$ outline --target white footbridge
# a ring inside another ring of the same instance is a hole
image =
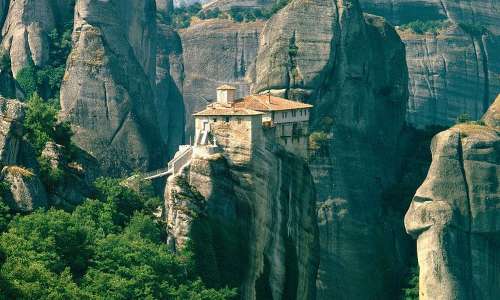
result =
[[[157,170],[146,173],[142,176],[147,180],[151,180],[163,177],[167,177],[171,175],[176,174],[186,165],[191,161],[193,152],[193,146],[189,145],[182,145],[179,150],[176,154],[174,158],[169,162],[167,167],[162,169]]]

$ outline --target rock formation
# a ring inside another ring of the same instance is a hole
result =
[[[49,33],[55,29],[62,26],[72,18],[73,11],[71,1],[53,0],[20,0],[10,2],[3,26],[2,33],[2,47],[8,51],[10,55],[12,63],[12,71],[15,76],[24,67],[30,64],[38,66],[43,66],[48,62],[49,56]],[[2,8],[0,8],[0,21],[2,14]],[[4,2],[10,1],[0,1],[0,5]],[[4,10],[7,6],[3,5]]]
[[[25,111],[25,106],[21,102],[13,100],[8,100],[4,98],[0,97],[0,163],[1,167],[15,164],[17,162],[20,145],[22,141],[23,129],[22,123],[24,119]]]
[[[2,171],[1,177],[3,182],[7,182],[9,189],[5,198],[6,203],[15,211],[25,213],[32,212],[40,208],[47,208],[47,198],[45,189],[40,180],[39,177],[29,170],[16,166],[6,166]]]
[[[158,38],[156,60],[156,108],[158,112],[158,120],[161,133],[163,139],[168,148],[168,156],[172,157],[178,146],[184,142],[185,119],[185,112],[183,99],[184,67],[182,43],[178,33],[169,26],[158,20]]]
[[[498,110],[500,106],[499,96],[483,119],[484,124],[460,124],[435,136],[431,148],[433,160],[427,177],[416,193],[405,218],[407,232],[417,239],[417,250],[420,269],[420,299],[496,299],[500,293],[500,194],[498,189],[500,181],[500,134]]]
[[[314,121],[312,130],[327,137],[317,155],[311,156],[310,165],[316,185],[319,210],[318,216],[320,235],[320,267],[318,277],[318,299],[387,299],[397,287],[404,254],[399,251],[404,233],[399,221],[392,222],[383,207],[382,192],[394,182],[395,172],[399,165],[397,151],[398,137],[405,121],[406,100],[408,95],[404,45],[392,27],[381,18],[362,14],[358,1],[314,1],[294,0],[267,23],[262,32],[256,70],[255,93],[269,89],[274,93],[297,99],[302,99],[315,105],[312,117]]]
[[[408,30],[400,32],[407,49],[407,59],[410,77],[409,87],[410,95],[408,110],[408,122],[414,126],[421,128],[431,125],[449,126],[453,124],[458,116],[467,113],[471,119],[477,120],[488,108],[494,95],[500,92],[500,52],[496,51],[500,46],[500,17],[497,12],[500,8],[498,1],[481,0],[472,2],[468,1],[445,0],[441,1],[419,0],[400,1],[386,0],[359,0],[367,12],[379,14],[389,19],[395,25],[403,25],[413,21],[433,22],[441,20],[445,27],[436,34],[413,34]]]
[[[208,101],[212,101],[215,97],[215,89],[218,85],[227,84],[237,87],[239,95],[248,95],[250,83],[248,76],[253,67],[258,47],[259,35],[264,22],[242,23],[237,23],[227,20],[214,19],[197,23],[184,30],[180,31],[184,56],[184,98],[186,106],[186,116],[187,134],[192,135],[194,131],[191,114],[204,108]]]
[[[222,11],[227,11],[234,7],[252,9],[260,9],[272,6],[276,1],[274,0],[217,0],[206,3],[203,7],[204,12],[209,10],[218,9]]]
[[[123,175],[137,169],[146,170],[164,163],[163,155],[165,151],[158,126],[155,104],[156,52],[156,37],[155,4],[153,0],[143,1],[136,0],[114,1],[79,0],[76,4],[76,14],[73,38],[73,49],[68,60],[66,71],[61,90],[62,117],[71,122],[74,127],[76,144],[97,158],[106,174],[115,175]]]
[[[167,224],[169,229],[170,241],[178,250],[193,242],[195,254],[200,256],[211,275],[224,285],[229,283],[240,288],[241,299],[315,299],[315,281],[318,262],[317,234],[314,185],[307,165],[300,159],[281,151],[271,152],[263,148],[255,152],[246,152],[246,145],[227,140],[222,142],[226,158],[219,153],[209,154],[198,151],[183,174],[169,178],[166,194]],[[215,256],[214,262],[210,259]]]

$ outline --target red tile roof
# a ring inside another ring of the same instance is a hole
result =
[[[301,109],[308,109],[313,107],[312,105],[300,102],[288,100],[283,98],[273,96],[265,95],[250,95],[241,100],[237,100],[234,104],[234,108],[244,108],[259,111],[279,111]]]
[[[194,114],[192,115],[197,116],[252,116],[261,115],[264,113],[256,111],[244,108],[238,108],[234,107],[230,108],[220,107],[209,107],[204,110]]]

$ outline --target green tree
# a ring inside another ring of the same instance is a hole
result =
[[[16,80],[21,88],[28,97],[32,95],[37,91],[38,87],[37,82],[38,84],[37,72],[36,68],[33,64],[29,64],[21,69],[22,70],[19,70],[16,76]]]

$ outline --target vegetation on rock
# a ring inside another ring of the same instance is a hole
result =
[[[20,70],[16,76],[16,79],[22,89],[28,97],[36,92],[45,99],[58,99],[61,85],[65,70],[66,60],[71,50],[71,43],[72,23],[71,23],[64,26],[62,30],[55,29],[49,34],[50,42],[50,50],[49,57],[50,64],[42,67],[38,67],[31,63]]]
[[[272,7],[263,9],[257,8],[251,8],[235,6],[231,7],[228,11],[222,11],[218,8],[210,10],[204,11],[200,3],[196,3],[189,6],[179,7],[175,9],[169,18],[174,28],[186,28],[190,26],[191,22],[194,17],[204,20],[209,19],[230,19],[236,22],[252,22],[258,20],[267,20],[287,5],[292,0],[278,0]]]
[[[400,26],[400,29],[405,30],[409,30],[416,34],[427,34],[425,33],[437,34],[442,30],[450,26],[450,21],[446,20],[429,20],[425,21],[419,20],[417,20]]]

